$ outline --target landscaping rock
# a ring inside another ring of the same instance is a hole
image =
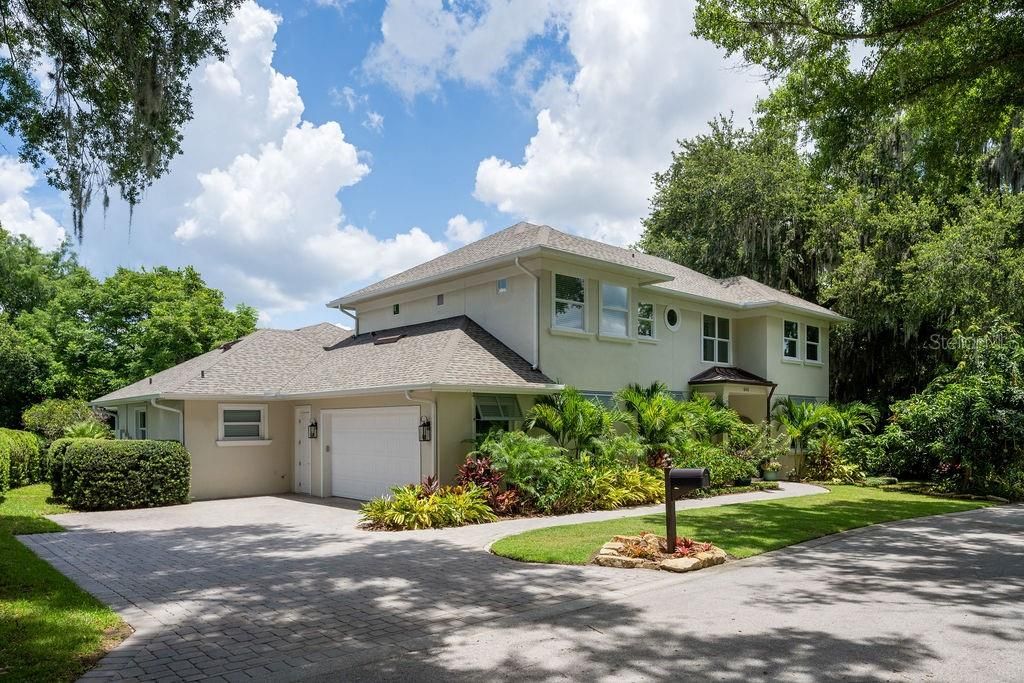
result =
[[[681,557],[679,558],[672,558],[664,560],[660,563],[660,568],[667,571],[682,573],[700,569],[704,566],[700,560],[695,557]]]
[[[647,561],[641,558],[632,558],[615,555],[598,555],[593,562],[601,566],[621,568],[641,568]]]

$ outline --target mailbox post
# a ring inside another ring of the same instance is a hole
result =
[[[674,553],[676,548],[676,516],[675,501],[683,498],[686,493],[701,489],[710,487],[710,474],[708,468],[665,468],[666,541],[667,541],[667,553]]]

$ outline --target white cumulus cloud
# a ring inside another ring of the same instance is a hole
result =
[[[465,244],[480,239],[483,235],[485,224],[482,220],[470,221],[464,214],[458,214],[448,220],[445,235],[451,241],[458,244]]]
[[[24,235],[30,238],[39,247],[45,250],[51,250],[60,245],[66,238],[66,232],[54,218],[41,208],[32,206],[24,194],[36,184],[36,178],[30,166],[8,156],[0,156],[0,227],[11,233]]]

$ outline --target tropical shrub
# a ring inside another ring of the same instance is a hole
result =
[[[180,443],[170,441],[74,439],[63,449],[63,455],[55,469],[59,469],[61,495],[72,508],[83,510],[126,509],[188,503],[190,472],[190,455]]]
[[[757,474],[756,466],[752,463],[729,453],[718,445],[694,443],[687,452],[678,459],[676,466],[690,468],[709,468],[712,488],[732,486],[738,482],[747,483]]]
[[[494,469],[501,473],[507,486],[516,488],[522,496],[524,501],[535,505],[547,496],[554,487],[560,475],[559,471],[567,461],[562,455],[563,450],[550,444],[544,437],[533,437],[522,432],[501,432],[490,434],[473,454],[474,458],[487,457]]]
[[[845,459],[842,454],[843,443],[837,436],[830,434],[824,434],[819,437],[811,440],[807,451],[806,472],[811,479],[832,483],[856,483],[865,477],[858,467]]]
[[[666,467],[670,465],[673,457],[679,452],[680,445],[688,436],[687,425],[684,421],[682,404],[673,398],[662,383],[655,383],[646,388],[631,384],[616,394],[616,401],[624,407],[625,414],[629,416],[628,424],[644,447],[647,465],[651,467]]]
[[[933,381],[922,392],[892,405],[892,419],[878,441],[885,452],[883,463],[887,474],[906,477],[926,476],[943,481],[949,488],[961,491],[987,492],[996,488],[1005,492],[1006,473],[1024,469],[1024,342],[1016,326],[998,318],[986,328],[972,327],[965,333],[955,332],[951,345],[956,366]],[[1024,496],[1023,489],[1015,497]]]
[[[7,474],[6,478],[8,487],[13,488],[43,481],[45,477],[42,454],[42,445],[37,435],[24,431],[0,428],[0,460],[6,468]]]
[[[598,440],[613,435],[616,424],[629,419],[619,411],[607,409],[597,401],[586,398],[574,387],[567,387],[558,393],[540,397],[528,413],[524,422],[524,430],[539,430],[549,435],[557,446],[577,457],[586,452],[592,452]]]
[[[22,419],[25,429],[39,434],[48,442],[64,437],[67,429],[74,424],[86,421],[92,421],[99,422],[96,418],[92,409],[86,401],[77,399],[48,399],[26,409],[22,415]]]
[[[758,425],[747,425],[748,438],[738,443],[731,438],[728,445],[732,455],[753,465],[758,468],[776,471],[782,466],[776,463],[789,452],[790,437],[786,432],[774,433],[770,425],[766,423]],[[766,466],[771,461],[778,465],[774,468]]]
[[[440,487],[435,490],[421,484],[391,488],[391,497],[379,497],[365,503],[360,510],[364,525],[374,528],[393,530],[403,530],[448,527],[492,521],[497,518],[487,503],[488,491],[471,483],[465,486]]]
[[[106,425],[96,420],[85,420],[71,425],[65,429],[64,437],[69,438],[108,439],[112,439],[113,435],[112,430]]]

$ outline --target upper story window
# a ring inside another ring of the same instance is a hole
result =
[[[554,274],[554,326],[581,330],[585,330],[585,312],[586,302],[584,278],[560,274]]]
[[[639,302],[637,308],[637,337],[644,338],[650,339],[654,337],[654,305],[649,303]]]
[[[783,357],[786,359],[799,359],[799,323],[794,321],[784,320],[783,331]]]
[[[730,319],[708,315],[703,315],[702,342],[702,359],[707,362],[726,364],[730,363]]]
[[[496,294],[503,294],[509,291],[509,282],[507,278],[501,278],[496,281]]]
[[[806,325],[805,359],[809,362],[821,362],[820,353],[820,329],[818,326]]]
[[[680,324],[680,316],[679,311],[675,308],[670,306],[665,309],[665,322],[668,329],[672,331],[678,331]]]
[[[400,305],[397,303],[392,305],[392,314],[395,315],[399,315],[400,313]]]
[[[513,395],[485,394],[474,395],[475,413],[475,434],[484,435],[493,430],[512,431],[518,427],[522,421],[522,415],[517,398]]]
[[[219,440],[225,441],[240,440],[262,440],[266,438],[266,421],[267,409],[265,405],[223,405],[219,406]]]
[[[445,298],[444,294],[438,294],[436,298],[436,305],[439,306],[443,306],[445,302]]]
[[[627,337],[629,325],[628,291],[626,287],[605,283],[601,283],[601,305],[600,332],[607,335]]]

